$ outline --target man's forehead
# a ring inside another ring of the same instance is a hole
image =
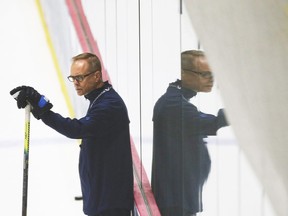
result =
[[[74,74],[78,73],[82,73],[87,71],[89,67],[89,66],[88,62],[82,59],[81,60],[77,60],[72,63],[71,68],[71,72],[76,73]]]
[[[207,60],[205,56],[196,56],[188,55],[185,57],[183,57],[182,62],[182,68],[193,68],[197,67],[198,64],[208,64]]]

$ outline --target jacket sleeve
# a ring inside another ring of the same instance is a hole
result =
[[[50,112],[45,113],[41,120],[48,126],[55,130],[61,134],[68,137],[69,138],[79,139],[83,138],[87,136],[85,133],[86,131],[84,130],[85,126],[87,123],[86,117],[80,119],[70,118],[65,118],[59,114],[52,111],[48,111]]]
[[[58,132],[70,138],[79,139],[87,138],[92,137],[100,137],[108,135],[106,134],[111,134],[111,130],[114,131],[121,129],[121,125],[125,125],[129,124],[129,122],[126,111],[121,104],[117,103],[113,103],[111,104],[103,104],[96,106],[92,107],[92,109],[88,111],[87,115],[85,117],[78,119],[65,118],[59,114],[52,111],[47,112],[42,118],[42,120],[44,123]]]
[[[211,114],[207,114],[202,112],[199,112],[195,106],[191,104],[187,104],[189,105],[184,105],[182,111],[182,118],[183,126],[189,128],[191,134],[192,133],[206,135],[216,135],[217,130],[220,128],[228,125],[227,121],[225,117],[224,112],[222,109],[219,110],[217,116]]]

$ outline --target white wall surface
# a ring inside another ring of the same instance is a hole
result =
[[[4,215],[11,216],[20,215],[22,210],[22,179],[24,135],[24,110],[18,110],[15,101],[9,94],[10,90],[15,87],[21,85],[30,85],[34,87],[49,98],[54,105],[53,109],[59,111],[64,115],[68,115],[68,111],[62,95],[54,67],[44,34],[37,10],[35,1],[29,0],[16,0],[12,1],[0,1],[0,21],[2,30],[0,35],[1,59],[1,72],[3,84],[1,86],[0,95],[2,99],[1,105],[0,148],[0,168],[1,172],[0,183],[0,215]],[[30,158],[28,196],[28,215],[82,215],[81,204],[74,201],[74,196],[79,195],[80,191],[77,168],[78,150],[77,142],[67,139],[44,125],[41,121],[31,118],[30,147]]]
[[[288,121],[287,109],[288,105],[287,76],[288,64],[287,60],[288,50],[288,1],[273,1],[269,0],[259,1],[252,1],[246,0],[235,2],[223,0],[219,1],[202,0],[200,1],[185,1],[192,22],[195,26],[209,57],[212,66],[215,70],[216,77],[221,85],[221,90],[227,109],[230,118],[242,148],[250,161],[259,180],[262,184],[278,215],[288,216],[288,174],[286,165],[288,161],[286,157],[288,136],[286,132],[286,128]]]

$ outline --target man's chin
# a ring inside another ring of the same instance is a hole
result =
[[[204,88],[202,92],[207,93],[211,92],[212,91],[212,87],[207,87],[205,88]]]
[[[79,90],[76,90],[78,96],[82,96],[83,95],[83,91]]]

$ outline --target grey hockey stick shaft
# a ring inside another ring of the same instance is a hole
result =
[[[30,136],[30,114],[31,106],[28,104],[25,108],[25,131],[24,146],[24,150],[23,169],[23,183],[22,202],[22,216],[26,216],[27,214],[27,210],[28,192],[28,177],[29,159],[29,154]]]

